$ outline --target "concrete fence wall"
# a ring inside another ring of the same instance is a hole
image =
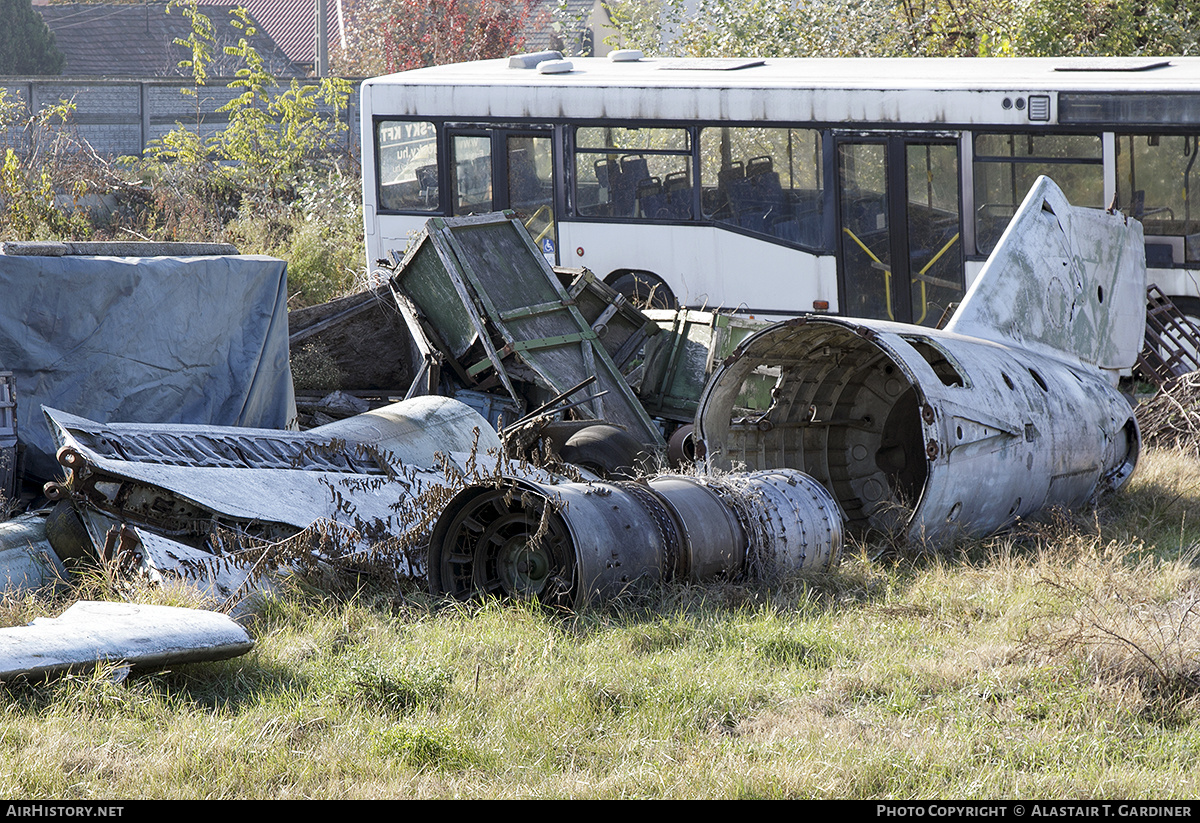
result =
[[[238,95],[240,89],[227,87],[231,78],[212,78],[193,96],[183,92],[196,88],[185,78],[126,79],[41,77],[36,78],[0,77],[0,87],[5,90],[9,99],[18,100],[31,112],[67,99],[76,105],[73,121],[79,133],[100,155],[110,157],[141,154],[150,141],[160,138],[181,123],[194,129],[199,122],[202,136],[226,127],[228,115],[215,111]],[[350,128],[343,136],[345,147],[358,155],[359,121],[359,81],[352,81],[353,87],[343,118]],[[0,145],[24,148],[24,135],[0,133]],[[287,88],[290,81],[280,81],[280,91]]]

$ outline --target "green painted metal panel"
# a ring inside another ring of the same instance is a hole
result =
[[[662,437],[573,298],[569,295],[518,219],[509,213],[432,220],[392,282],[417,305],[434,334],[445,342],[445,351],[458,360],[478,340],[487,354],[472,364],[461,364],[464,373],[480,380],[493,368],[514,399],[523,404],[525,398],[517,386],[531,371],[544,399],[574,386],[594,375],[593,399],[581,407],[586,415],[623,427],[647,446],[663,447]]]

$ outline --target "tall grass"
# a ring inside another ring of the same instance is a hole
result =
[[[1043,798],[1187,798],[1200,793],[1195,761],[1200,751],[1200,576],[1190,515],[1200,491],[1200,462],[1172,452],[1149,452],[1129,488],[1091,511],[1057,515],[941,554],[871,559],[874,546],[857,547],[833,575],[792,577],[768,587],[745,581],[667,586],[585,611],[567,612],[518,603],[445,603],[414,585],[394,589],[294,585],[258,608],[249,623],[257,649],[241,658],[112,680],[108,671],[3,688],[0,794],[54,798],[538,797]],[[62,607],[33,598],[0,610],[10,625]],[[142,596],[180,602],[180,593],[145,591]]]

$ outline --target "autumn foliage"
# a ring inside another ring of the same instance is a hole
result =
[[[524,50],[526,33],[546,26],[550,17],[541,0],[366,0],[355,5],[347,52],[343,57],[343,70],[353,74],[367,75],[399,71],[425,66],[499,57]]]

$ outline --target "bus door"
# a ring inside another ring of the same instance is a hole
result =
[[[955,140],[894,134],[839,136],[837,140],[838,252],[839,300],[843,315],[937,326],[950,308],[963,298],[964,286],[958,151]]]
[[[454,128],[448,130],[452,214],[458,216],[512,209],[525,225],[535,243],[552,262],[556,261],[557,245],[553,181],[554,161],[552,132],[548,130],[518,130],[502,128],[483,130]]]

